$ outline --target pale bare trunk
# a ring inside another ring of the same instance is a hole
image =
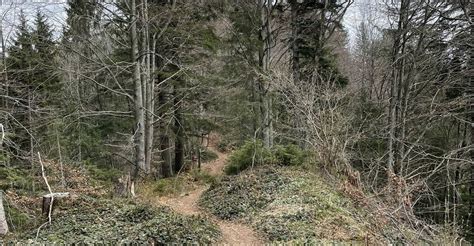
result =
[[[134,175],[134,179],[136,178],[140,170],[146,170],[145,161],[145,121],[143,99],[143,92],[142,83],[140,75],[140,69],[138,45],[137,24],[136,4],[135,0],[131,0],[131,11],[132,21],[130,31],[132,45],[131,50],[132,54],[133,70],[134,94],[135,127],[134,137],[135,151],[135,162],[136,166]]]
[[[7,67],[5,49],[6,51],[5,41],[3,35],[3,22],[0,18],[0,37],[1,41],[2,57],[2,65],[3,65],[2,69],[3,77],[5,85],[5,96],[3,102],[3,106],[8,112],[9,108],[8,97],[10,93],[9,94],[9,89],[10,85],[9,84],[8,72]],[[9,126],[9,119],[8,114],[4,114],[3,124],[5,128]],[[6,166],[10,166],[9,159],[10,158],[5,158],[4,162]],[[3,151],[3,143],[4,142],[0,141],[0,151]],[[4,130],[2,126],[2,134],[4,134]]]
[[[147,131],[146,142],[146,153],[147,151],[146,162],[149,171],[151,169],[151,165],[153,161],[153,157],[154,127],[153,123],[154,121],[154,106],[155,96],[154,92],[155,88],[154,89],[155,79],[155,58],[154,54],[156,42],[153,38],[152,43],[152,47],[151,54],[148,59],[149,63],[149,68],[150,72],[148,76],[147,91],[147,97],[146,104],[148,112],[146,119],[146,127]]]
[[[148,20],[148,13],[147,1],[143,0],[141,6],[141,20],[143,32],[142,33],[142,72],[141,77],[142,81],[143,95],[145,110],[145,170],[147,174],[151,169],[152,156],[153,148],[153,118],[154,113],[153,100],[154,96],[153,79],[151,79],[151,71],[153,64],[151,64],[150,47],[149,39]]]
[[[6,235],[8,232],[8,225],[7,223],[5,211],[3,205],[3,190],[0,190],[0,236],[2,235]]]

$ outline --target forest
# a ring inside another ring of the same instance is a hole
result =
[[[96,244],[179,245],[256,245],[279,244],[288,245],[471,245],[474,241],[474,124],[473,3],[468,0],[91,0],[42,1],[42,6],[51,5],[61,13],[61,19],[37,5],[39,1],[11,1],[0,1],[3,14],[0,21],[0,245],[92,245]]]

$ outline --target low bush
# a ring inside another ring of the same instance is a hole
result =
[[[248,141],[238,149],[231,155],[229,163],[224,170],[227,175],[235,175],[252,166],[259,166],[265,164],[274,164],[286,166],[295,166],[303,164],[305,161],[307,154],[296,145],[278,145],[270,149],[265,148],[261,141]]]
[[[203,162],[207,162],[212,161],[218,158],[218,155],[212,151],[208,150],[202,150],[201,153],[201,161]]]
[[[236,148],[236,144],[235,142],[224,139],[217,144],[217,149],[222,152],[226,152],[230,150],[232,150]]]
[[[283,145],[285,146],[279,145],[275,146],[272,150],[272,153],[277,164],[287,166],[293,166],[302,165],[305,161],[307,154],[302,149],[295,145],[291,144],[287,145]]]
[[[192,172],[192,176],[194,181],[201,181],[207,184],[212,184],[216,183],[217,180],[216,177],[204,171],[195,169]]]
[[[225,173],[230,175],[234,175],[252,166],[256,166],[261,165],[265,163],[271,162],[272,158],[272,154],[270,150],[266,149],[261,141],[248,141],[234,152],[230,157],[229,164],[225,168]]]
[[[98,180],[107,183],[113,183],[117,181],[122,174],[123,176],[123,171],[113,167],[95,164],[93,164],[89,161],[85,161],[85,165],[91,176],[96,180]]]
[[[31,226],[36,224],[36,221],[32,218],[26,213],[14,207],[10,204],[5,204],[5,212],[7,220],[8,225],[11,231],[22,231],[26,229],[31,228]]]
[[[26,191],[30,191],[34,190],[34,184],[35,180],[33,175],[22,169],[14,167],[8,167],[0,166],[0,189],[5,190],[10,188],[15,189]]]
[[[160,196],[179,193],[182,189],[182,184],[184,183],[180,177],[178,177],[178,181],[176,177],[171,177],[173,178],[164,178],[160,179],[157,181],[152,185],[153,189],[153,193]]]

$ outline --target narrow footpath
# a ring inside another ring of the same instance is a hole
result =
[[[233,221],[222,220],[213,215],[202,210],[198,205],[198,201],[204,191],[208,189],[208,185],[202,185],[191,191],[188,191],[186,195],[175,197],[162,197],[159,201],[161,204],[169,207],[176,212],[185,215],[200,215],[208,218],[220,228],[222,235],[221,241],[217,244],[234,245],[263,245],[264,241],[251,227],[245,224]],[[228,158],[228,154],[219,152],[215,147],[210,147],[209,149],[217,154],[218,158],[210,162],[203,164],[203,170],[214,176],[223,175],[223,171]]]

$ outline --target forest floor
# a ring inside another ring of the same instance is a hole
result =
[[[196,215],[205,217],[218,226],[222,234],[221,241],[217,244],[238,245],[261,245],[265,242],[263,238],[256,233],[253,228],[246,224],[235,221],[231,221],[223,220],[205,211],[199,207],[198,202],[203,193],[209,188],[207,184],[199,184],[191,190],[177,196],[167,196],[161,197],[158,201],[159,205],[163,205],[167,206],[177,213],[185,215]],[[210,144],[209,150],[213,151],[218,155],[217,159],[204,164],[202,170],[215,177],[223,175],[223,171],[230,153],[223,153],[218,150],[217,149],[214,144]]]

